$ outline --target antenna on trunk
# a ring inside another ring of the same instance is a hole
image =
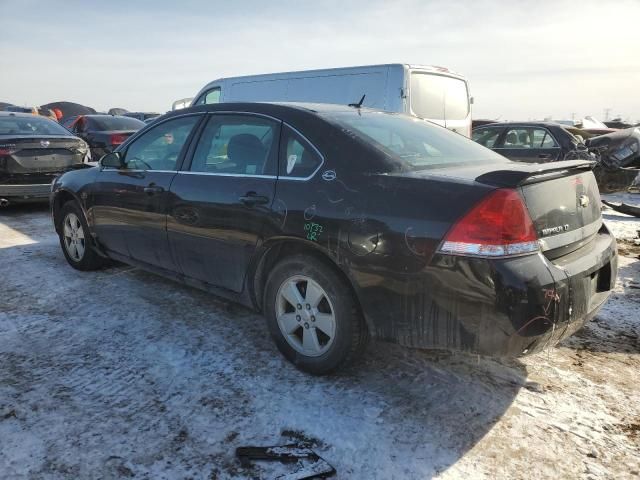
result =
[[[366,94],[363,94],[363,95],[358,103],[352,103],[348,104],[349,107],[360,108],[361,108],[365,98]]]

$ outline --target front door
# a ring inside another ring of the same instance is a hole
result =
[[[106,249],[148,264],[169,270],[177,270],[169,251],[166,229],[166,217],[169,191],[187,146],[191,134],[202,115],[187,115],[161,122],[132,142],[123,153],[125,167],[120,169],[103,169],[98,173],[92,197],[91,214],[98,240]]]
[[[262,237],[275,192],[280,122],[256,114],[211,114],[195,149],[190,163],[179,172],[172,184],[167,222],[168,237],[173,255],[183,273],[192,278],[236,292],[241,292],[249,262]]]

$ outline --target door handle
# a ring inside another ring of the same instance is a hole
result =
[[[160,186],[158,186],[152,183],[143,189],[146,194],[151,195],[164,192],[164,188]]]
[[[261,196],[256,194],[256,192],[249,192],[244,196],[239,197],[239,200],[243,205],[250,206],[266,204],[269,202],[269,198],[265,196]]]

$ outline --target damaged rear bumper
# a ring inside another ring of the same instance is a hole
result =
[[[574,333],[595,316],[610,294],[617,276],[617,249],[614,237],[603,227],[593,240],[578,250],[555,260],[548,259],[541,253],[526,256],[497,260],[437,254],[420,273],[388,278],[374,290],[367,288],[361,291],[360,299],[367,322],[374,337],[399,343],[410,347],[454,350],[490,356],[518,356],[535,352],[552,345]]]

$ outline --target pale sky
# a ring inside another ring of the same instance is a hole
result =
[[[431,64],[445,66],[466,76],[475,100],[473,118],[538,119],[545,117],[564,119],[593,115],[604,120],[604,108],[610,109],[610,117],[621,116],[637,122],[640,118],[640,0],[592,1],[414,1],[342,0],[288,1],[108,0],[0,0],[0,101],[32,106],[59,100],[76,101],[104,111],[111,107],[165,112],[174,100],[194,95],[205,83],[220,77],[295,70],[386,63]]]

